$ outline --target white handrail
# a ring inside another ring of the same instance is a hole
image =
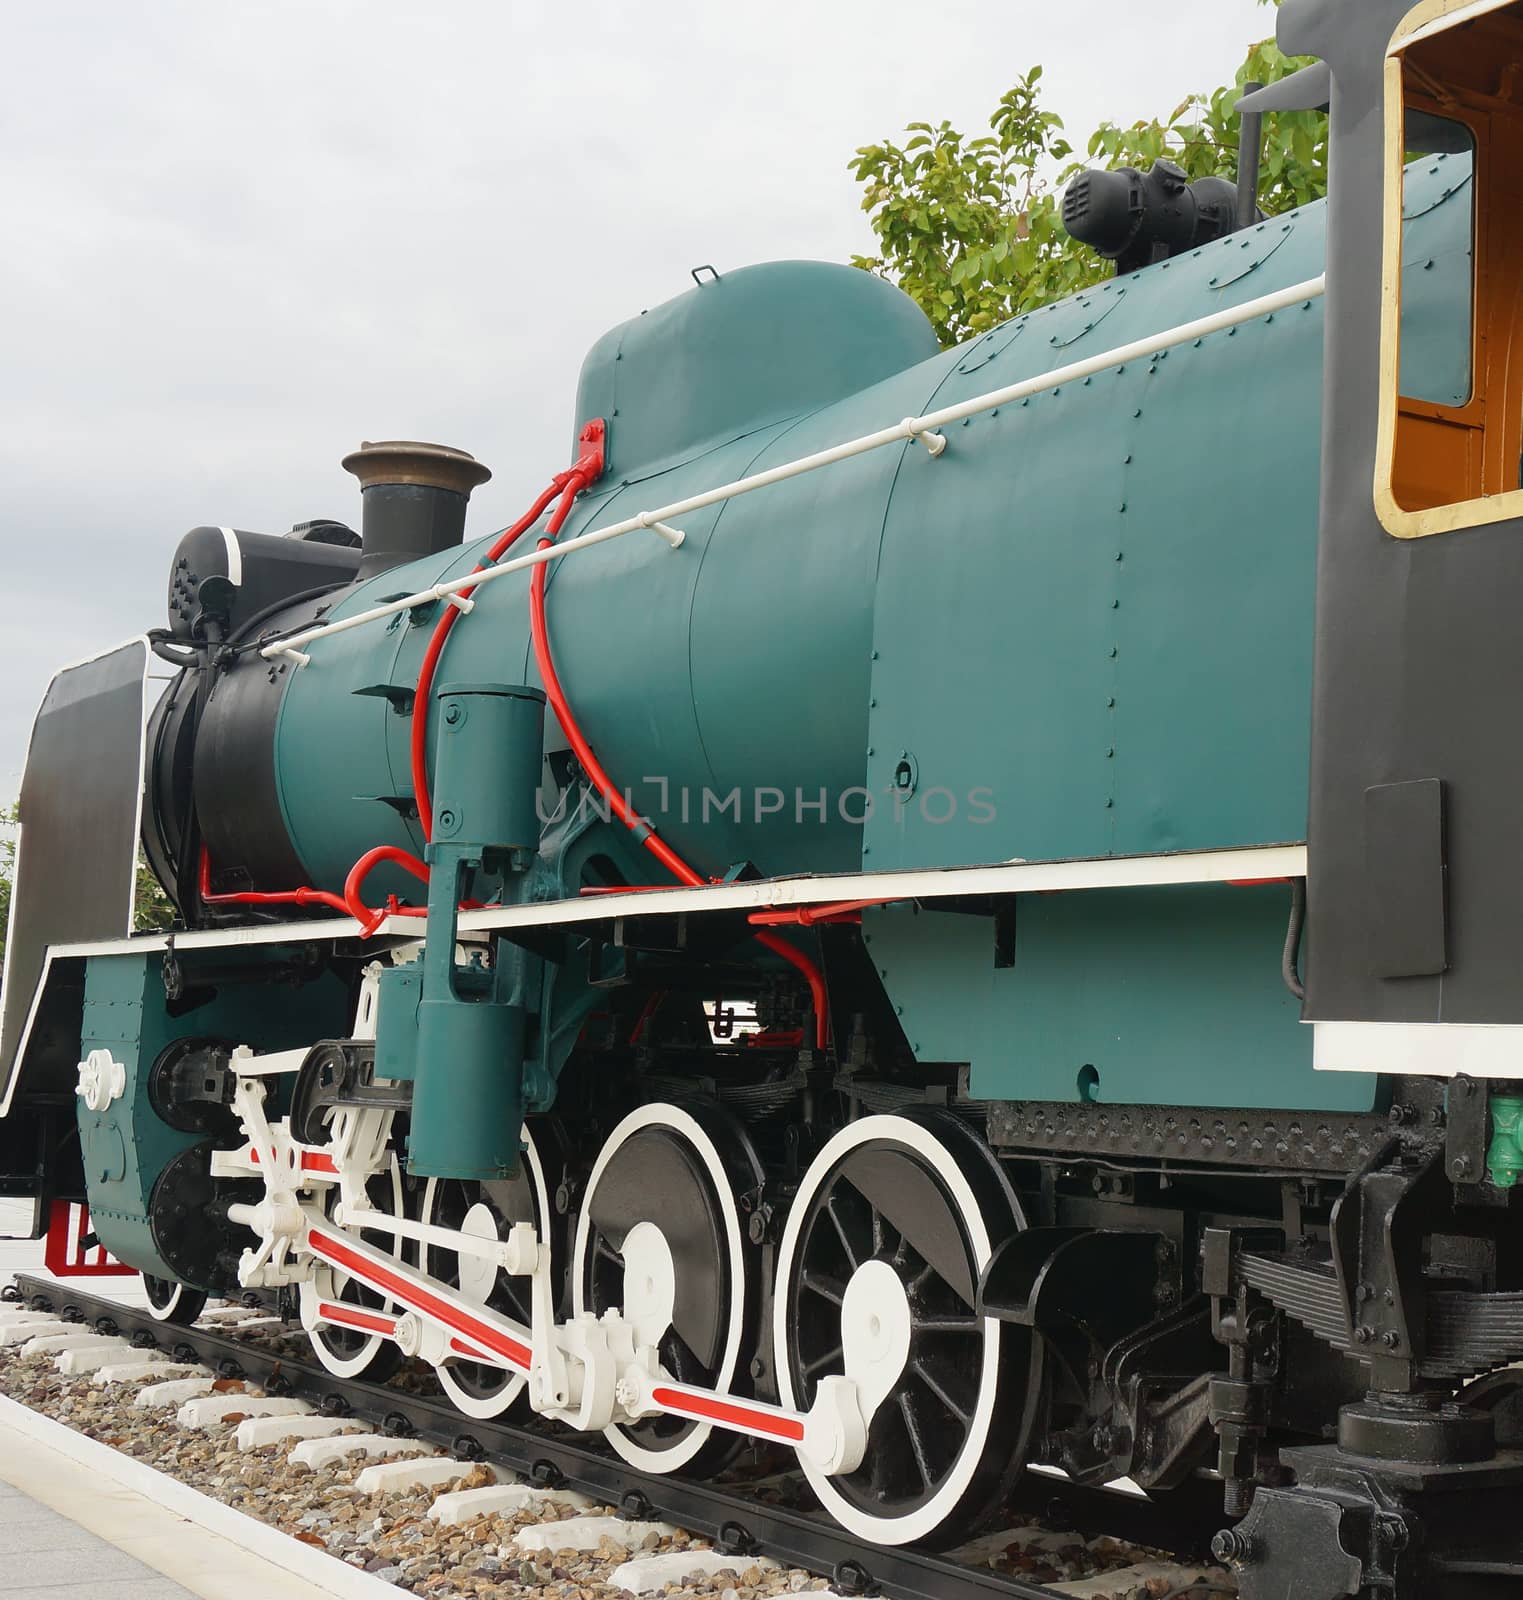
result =
[[[306,644],[442,599],[447,600],[462,591],[631,533],[650,529],[739,496],[905,440],[923,438],[934,457],[940,457],[946,441],[936,444],[936,430],[969,417],[1149,356],[1317,298],[1325,292],[1325,276],[1320,276],[1022,381],[894,425],[570,539],[343,618],[306,629],[262,647],[260,654],[267,659],[285,656],[304,666],[311,660],[301,652]]]

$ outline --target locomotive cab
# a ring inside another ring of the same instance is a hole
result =
[[[1523,842],[1514,801],[1523,768],[1514,740],[1495,736],[1512,721],[1523,684],[1523,655],[1514,618],[1523,595],[1523,122],[1523,6],[1430,0],[1419,6],[1286,5],[1280,26],[1284,47],[1322,55],[1331,67],[1332,202],[1329,219],[1324,438],[1312,739],[1309,940],[1323,952],[1308,975],[1307,1018],[1316,1026],[1318,1067],[1350,1071],[1392,1050],[1416,1070],[1513,1078],[1523,1073],[1523,992],[1515,982],[1515,953],[1523,943]],[[1459,211],[1442,252],[1414,244],[1437,209]]]

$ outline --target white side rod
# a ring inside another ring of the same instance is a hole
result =
[[[454,595],[460,591],[674,519],[904,440],[921,438],[970,417],[1106,371],[1317,298],[1325,293],[1325,276],[1320,276],[1079,361],[825,449],[687,498],[466,575],[373,608],[278,639],[260,649],[263,658],[298,657],[304,645]]]

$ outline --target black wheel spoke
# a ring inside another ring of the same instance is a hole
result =
[[[675,1327],[671,1327],[658,1343],[663,1364],[675,1379],[679,1382],[702,1386],[712,1381],[712,1374],[699,1357],[685,1341]]]
[[[806,1269],[801,1276],[800,1283],[801,1287],[839,1307],[844,1303],[845,1285],[837,1279],[819,1272]]]
[[[844,1364],[844,1349],[838,1343],[834,1348],[815,1357],[804,1363],[802,1370],[806,1377],[812,1377],[823,1369],[838,1363]]]
[[[940,1316],[916,1320],[914,1325],[916,1333],[957,1335],[982,1334],[985,1320],[977,1316]]]
[[[915,1465],[925,1491],[930,1494],[934,1489],[937,1479],[928,1460],[921,1428],[913,1407],[910,1393],[904,1389],[898,1393],[897,1401]]]
[[[825,1209],[838,1235],[849,1265],[853,1271],[861,1265],[861,1260],[837,1209],[838,1191],[833,1191],[826,1200]]]
[[[911,1363],[910,1370],[950,1414],[955,1417],[965,1428],[971,1425],[974,1411],[970,1407],[954,1398],[943,1379],[945,1375],[937,1375],[924,1360],[917,1359]]]

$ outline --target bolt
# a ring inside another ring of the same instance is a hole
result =
[[[1390,1550],[1397,1552],[1404,1550],[1410,1541],[1410,1529],[1405,1519],[1397,1513],[1386,1512],[1378,1514],[1375,1520],[1376,1529]]]
[[[453,809],[444,809],[438,815],[438,822],[441,829],[449,829],[455,826],[457,819]]]
[[[462,710],[458,703],[452,702],[445,707],[444,714],[444,720],[447,724],[454,725],[460,722],[462,714]]]
[[[1354,1337],[1357,1343],[1366,1344],[1371,1342],[1374,1336],[1374,1330],[1367,1325],[1361,1325],[1355,1331]]]
[[[1464,1153],[1456,1156],[1450,1165],[1451,1175],[1455,1181],[1465,1181],[1472,1171],[1472,1162],[1470,1157]]]
[[[1397,1349],[1400,1345],[1401,1341],[1400,1335],[1394,1330],[1389,1330],[1383,1336],[1383,1342],[1386,1347],[1393,1350]]]

